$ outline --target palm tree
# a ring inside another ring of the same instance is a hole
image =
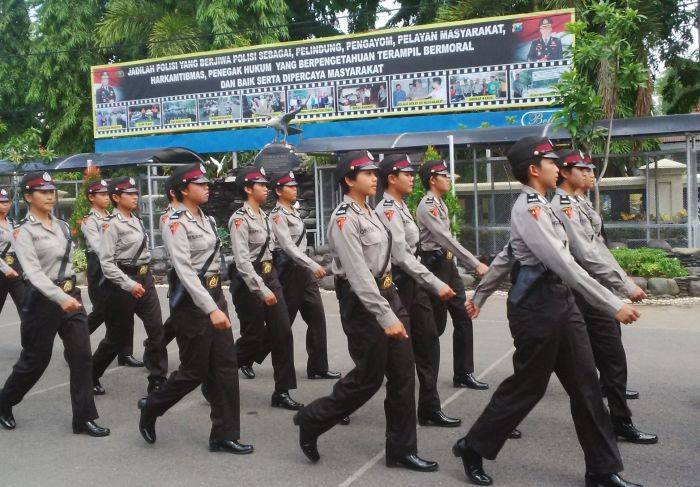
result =
[[[108,0],[105,14],[97,26],[97,35],[103,45],[121,45],[128,57],[157,57],[189,53],[203,50],[275,42],[288,36],[286,21],[287,8],[284,0]]]

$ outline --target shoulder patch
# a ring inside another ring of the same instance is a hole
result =
[[[176,232],[180,224],[180,222],[176,221],[170,223],[170,229],[172,234],[174,235]]]
[[[339,229],[342,231],[347,218],[346,216],[341,216],[336,219],[336,223],[337,223]]]
[[[180,216],[184,213],[183,212],[182,210],[176,210],[169,216],[170,220],[179,220]]]
[[[235,220],[234,218],[234,223],[236,230],[243,224],[244,220],[241,218],[236,218]]]
[[[571,206],[567,206],[562,208],[562,212],[570,219],[572,218],[573,213],[573,209]]]
[[[435,217],[439,217],[439,211],[437,207],[432,207],[429,212]]]
[[[278,214],[274,214],[270,216],[272,216],[272,219],[275,224],[279,224],[280,220],[281,220],[281,216]]]
[[[528,207],[528,212],[536,219],[534,220],[538,220],[541,212],[542,207],[540,206],[533,206],[529,208]]]
[[[392,199],[386,199],[385,201],[384,199],[383,206],[386,207],[392,207],[394,204],[394,200]]]
[[[433,204],[435,203],[435,200],[433,196],[428,196],[425,200],[426,203]]]
[[[563,204],[571,204],[571,200],[569,196],[570,195],[560,195],[560,203]]]
[[[527,203],[535,203],[539,202],[539,199],[537,194],[535,193],[528,193],[527,196]]]
[[[395,211],[393,210],[385,210],[384,212],[388,220],[391,221],[395,214]]]

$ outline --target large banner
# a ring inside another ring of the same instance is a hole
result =
[[[370,33],[225,50],[91,67],[95,138],[245,126],[265,125],[269,118],[303,105],[297,120],[309,121],[547,105],[554,99],[554,86],[563,72],[570,68],[568,48],[574,40],[564,29],[573,19],[573,9],[377,31]]]

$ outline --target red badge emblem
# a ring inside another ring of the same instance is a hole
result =
[[[539,216],[541,211],[541,207],[540,206],[537,206],[533,207],[528,209],[528,210],[533,217],[537,220],[539,219]]]
[[[570,219],[572,218],[572,216],[573,210],[572,212],[572,207],[569,206],[562,209],[562,210],[566,216]]]
[[[431,214],[436,217],[439,217],[439,210],[436,208],[432,208],[430,211]]]
[[[385,214],[390,222],[391,221],[395,213],[395,211],[393,210],[387,210],[386,209]]]
[[[19,233],[20,229],[18,228],[13,231],[13,238],[16,239],[17,239],[17,237]]]
[[[108,223],[103,223],[102,226],[102,230],[105,231],[108,229],[109,225]]]
[[[344,217],[338,217],[336,221],[339,229],[342,231],[346,220],[346,217],[342,216]]]
[[[160,221],[161,224],[165,223],[166,219],[167,221],[168,216],[169,215],[165,214],[161,216]]]
[[[170,224],[170,229],[172,234],[174,235],[176,232],[179,226],[179,222],[174,222]]]
[[[273,218],[273,220],[275,224],[279,224],[280,220],[280,216],[278,215],[274,215]]]
[[[235,219],[234,222],[235,228],[237,229],[242,225],[243,221],[243,219]]]

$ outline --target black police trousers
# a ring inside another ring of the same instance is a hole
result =
[[[277,299],[277,304],[270,306],[266,306],[262,299],[250,291],[244,283],[240,283],[232,294],[232,299],[240,325],[241,336],[236,342],[238,362],[239,366],[251,366],[253,362],[262,363],[269,354],[272,360],[275,391],[284,392],[297,387],[295,371],[293,337],[285,300],[276,271],[273,267],[270,272],[263,274],[260,269],[256,269],[267,287],[273,292]],[[239,275],[234,279],[242,279]]]
[[[514,340],[515,352],[513,357],[514,373],[500,384],[487,406],[465,437],[466,443],[484,458],[494,459],[512,432],[543,397],[552,373],[556,374],[570,398],[570,408],[579,442],[584,452],[586,469],[590,473],[612,473],[621,471],[623,467],[609,415],[603,403],[592,351],[585,323],[569,288],[554,278],[535,284],[517,306],[507,303],[508,317],[511,334]]]
[[[418,415],[442,410],[437,386],[440,360],[440,348],[439,335],[436,324],[429,294],[414,279],[407,275],[402,275],[396,284],[401,301],[410,318],[411,339],[419,385]]]
[[[100,286],[103,276],[98,256],[93,252],[87,252],[87,267],[86,271],[88,295],[93,308],[88,315],[88,327],[91,334],[105,322],[105,299],[106,301],[105,291],[106,283]],[[125,342],[120,352],[123,356],[133,355],[133,325],[125,336]]]
[[[395,340],[388,337],[373,315],[365,308],[351,288],[347,280],[335,277],[336,292],[339,303],[341,323],[348,340],[348,351],[356,367],[336,382],[330,395],[315,400],[299,412],[299,418],[310,432],[320,435],[330,429],[345,417],[355,412],[378,392],[386,376],[386,397],[384,404],[386,423],[386,453],[389,457],[417,453],[414,359],[410,339]],[[405,327],[410,337],[411,329],[408,314],[402,304],[394,286],[380,292]]]
[[[279,277],[288,312],[289,322],[293,325],[298,312],[307,325],[306,342],[306,348],[308,356],[307,365],[307,374],[322,373],[328,371],[327,342],[325,313],[320,293],[318,282],[312,271],[304,266],[298,265],[292,262],[287,265]]]
[[[21,312],[23,298],[25,291],[25,281],[21,278],[22,274],[22,270],[19,265],[11,267],[18,273],[18,277],[12,278],[8,278],[4,275],[0,276],[0,312],[3,308],[9,293],[18,311]]]
[[[632,414],[628,406],[626,397],[627,377],[627,362],[621,334],[620,325],[614,318],[590,305],[585,300],[580,294],[574,293],[577,305],[583,316],[591,345],[596,366],[600,374],[600,382],[606,388],[609,411],[612,417],[621,420],[629,420]]]
[[[143,357],[145,366],[149,372],[149,378],[165,377],[167,373],[168,362],[167,351],[163,342],[163,329],[160,304],[152,275],[150,271],[141,277],[135,273],[128,273],[129,277],[142,285],[145,289],[145,293],[139,300],[112,283],[105,283],[106,301],[106,322],[107,332],[104,339],[100,343],[93,357],[93,377],[95,381],[102,377],[106,369],[122,349],[130,330],[134,325],[134,314],[142,320],[148,337],[143,343],[145,348]]]
[[[454,258],[448,259],[442,256],[435,258],[423,258],[423,261],[431,272],[453,289],[456,295],[448,301],[442,301],[436,296],[430,296],[436,325],[440,336],[445,332],[447,320],[447,312],[451,316],[453,324],[453,368],[455,377],[460,377],[474,372],[473,345],[473,327],[472,322],[467,313],[465,307],[466,298],[464,285],[456,266]],[[425,252],[422,254],[434,255],[434,252]]]
[[[179,349],[180,365],[161,387],[150,394],[146,402],[146,415],[161,416],[185,396],[203,383],[207,392],[206,397],[210,405],[212,426],[210,436],[211,440],[238,440],[240,436],[240,404],[238,370],[236,358],[236,347],[231,329],[219,330],[214,328],[208,315],[195,305],[188,293],[172,311],[171,320]],[[228,314],[227,304],[222,290],[220,286],[209,291],[220,310]]]
[[[73,422],[77,424],[96,419],[98,416],[94,401],[93,392],[90,336],[87,326],[87,317],[84,309],[69,313],[64,312],[59,305],[48,299],[29,283],[27,283],[21,313],[22,321],[20,329],[22,350],[20,356],[0,393],[0,405],[13,406],[19,403],[41,377],[49,364],[56,335],[60,337],[64,345],[64,357],[69,367],[70,375],[70,390]],[[74,288],[69,294],[74,298],[81,302],[80,289]]]

